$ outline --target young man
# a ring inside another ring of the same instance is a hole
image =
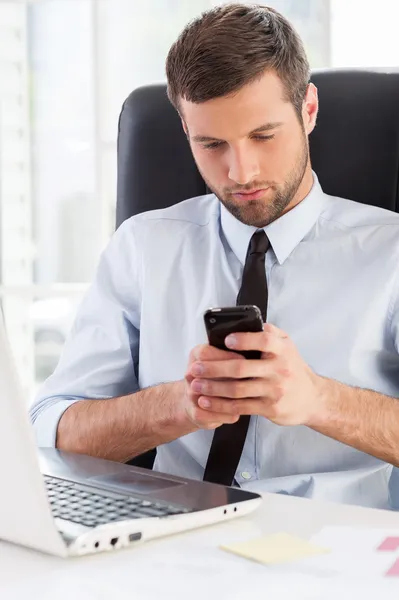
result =
[[[245,445],[235,475],[236,483],[245,487],[385,508],[392,506],[389,485],[393,466],[399,464],[399,287],[398,275],[399,215],[324,194],[309,163],[308,136],[315,126],[318,107],[317,90],[309,81],[309,67],[302,44],[290,24],[273,9],[234,4],[215,8],[188,25],[169,52],[166,65],[169,98],[179,112],[197,166],[213,194],[188,200],[170,208],[133,217],[119,228],[102,257],[95,280],[82,304],[57,370],[44,386],[31,413],[39,445],[124,461],[157,446],[156,470],[202,479],[214,434],[220,426],[242,422],[242,415],[251,415]],[[261,360],[245,360],[233,352],[219,350],[207,345],[202,316],[207,307],[235,305],[254,234],[258,231],[270,247],[264,249],[268,299],[267,324],[261,333],[235,335],[230,341],[231,348],[262,350]]]

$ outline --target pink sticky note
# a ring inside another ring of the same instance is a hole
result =
[[[397,559],[393,564],[390,569],[386,572],[386,576],[394,576],[399,577],[399,559]]]
[[[399,537],[387,537],[380,545],[377,549],[379,551],[395,551],[399,549]]]

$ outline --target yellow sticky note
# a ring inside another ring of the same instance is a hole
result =
[[[319,554],[328,553],[330,550],[314,545],[307,541],[285,533],[277,533],[277,534],[266,536],[245,542],[238,543],[220,547],[224,550],[244,557],[264,564],[275,564],[292,561]]]

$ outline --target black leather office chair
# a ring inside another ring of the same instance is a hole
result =
[[[359,70],[325,70],[312,73],[312,81],[319,90],[320,109],[316,128],[309,138],[312,164],[326,193],[399,212],[399,72],[382,72]],[[126,218],[144,211],[166,207],[188,198],[206,193],[206,187],[195,165],[177,113],[167,100],[165,84],[140,87],[132,92],[123,105],[119,122],[116,226],[120,225]],[[151,468],[155,451],[132,460],[134,464]]]

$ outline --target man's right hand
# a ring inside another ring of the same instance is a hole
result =
[[[239,420],[240,415],[228,415],[204,410],[198,405],[198,401],[200,394],[193,393],[190,385],[194,378],[190,373],[193,362],[201,361],[236,360],[240,358],[245,361],[245,357],[234,352],[222,350],[207,344],[196,346],[191,352],[189,358],[189,362],[184,381],[184,409],[188,419],[199,429],[214,429],[224,424],[232,424]]]
[[[239,419],[239,415],[228,415],[205,410],[198,406],[199,395],[194,393],[190,386],[194,376],[189,372],[194,362],[199,361],[237,360],[241,356],[231,351],[223,351],[207,345],[194,347],[190,355],[187,372],[184,379],[150,387],[126,396],[101,399],[88,399],[74,403],[64,412],[58,424],[56,443],[58,449],[124,462],[152,448],[169,442],[200,429],[214,429],[225,423],[234,423]]]

